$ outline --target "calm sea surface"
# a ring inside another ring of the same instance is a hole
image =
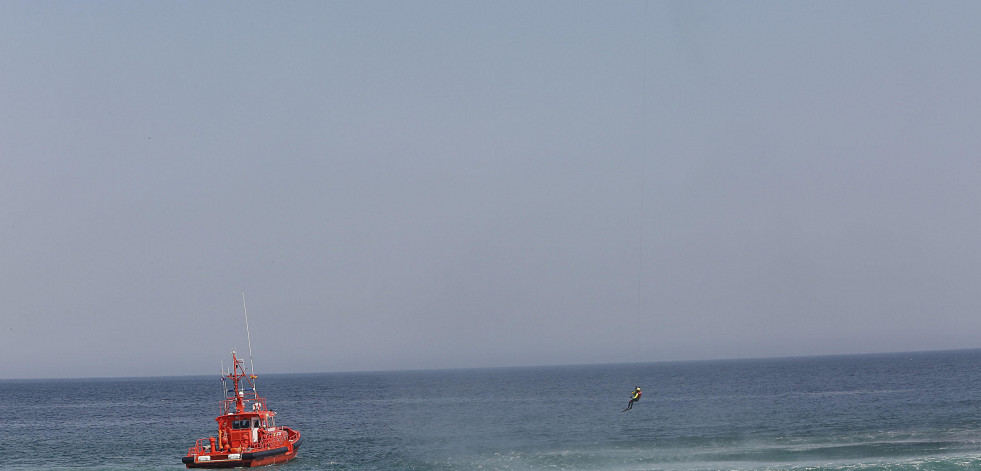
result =
[[[297,460],[270,468],[286,471],[322,470],[981,470],[981,350],[965,351],[780,359],[473,370],[259,376],[258,389],[278,415],[277,423],[297,428],[305,437]],[[204,377],[0,381],[0,470],[183,470],[180,459],[196,438],[213,435],[221,388],[218,376]],[[642,386],[645,396],[631,411],[621,413],[634,386]]]

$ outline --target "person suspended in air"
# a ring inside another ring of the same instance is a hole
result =
[[[642,392],[640,387],[636,387],[632,393],[631,398],[627,406],[623,411],[631,410],[634,403],[639,401],[641,397]]]

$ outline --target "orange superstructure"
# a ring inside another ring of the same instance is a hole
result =
[[[239,359],[232,351],[233,365],[231,372],[223,374],[223,384],[226,379],[231,381],[231,389],[225,387],[226,397],[219,403],[218,430],[217,437],[199,438],[182,459],[187,468],[215,468],[250,467],[285,462],[294,458],[302,441],[300,432],[275,424],[276,413],[267,408],[265,399],[257,395],[255,385],[256,376],[247,371],[243,360]]]

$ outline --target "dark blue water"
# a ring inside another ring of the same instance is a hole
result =
[[[269,469],[298,470],[936,470],[981,468],[981,350],[968,351],[806,358],[507,369],[293,375],[260,375],[258,389],[279,414],[277,423],[294,427],[305,435],[298,459]],[[0,470],[182,470],[180,459],[196,438],[213,435],[221,388],[217,377],[0,381]],[[633,387],[644,387],[644,398],[630,411],[621,413]]]

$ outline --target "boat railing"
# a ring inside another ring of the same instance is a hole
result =
[[[243,401],[245,404],[246,411],[263,411],[267,410],[265,398],[259,397],[253,398],[245,398]],[[225,415],[236,412],[235,406],[236,402],[236,397],[230,397],[219,401],[219,415]]]
[[[286,446],[288,442],[288,433],[283,430],[277,430],[277,431],[261,435],[260,443],[258,444],[260,448],[276,448]]]
[[[207,453],[211,453],[211,441],[213,437],[207,438],[198,438],[194,446],[189,447],[187,456],[196,456]]]

